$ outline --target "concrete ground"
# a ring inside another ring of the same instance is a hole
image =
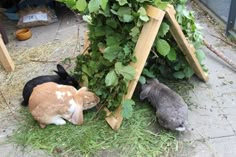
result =
[[[182,144],[178,152],[172,155],[176,157],[232,157],[236,156],[236,83],[236,73],[233,69],[205,47],[203,49],[206,54],[206,58],[205,63],[209,69],[209,81],[205,83],[194,77],[190,80],[195,86],[194,90],[190,92],[189,115],[190,131],[179,135],[178,137]],[[10,42],[7,46],[10,53],[16,65],[16,71],[9,73],[4,72],[3,68],[0,69],[0,88],[1,92],[0,99],[0,118],[1,122],[0,131],[0,142],[4,141],[11,133],[15,128],[15,123],[13,115],[10,111],[15,109],[20,106],[22,88],[26,81],[38,75],[52,73],[51,69],[55,69],[55,64],[67,57],[74,57],[79,54],[79,47],[83,42],[83,37],[85,28],[85,24],[76,22],[76,18],[70,14],[63,14],[60,18],[58,22],[47,26],[32,28],[33,35],[31,39],[20,42],[15,39],[13,33],[16,29],[14,22],[4,20],[4,24],[7,25],[7,32],[10,38]],[[223,52],[225,56],[236,62],[236,48],[227,44],[214,36],[223,38],[221,28],[214,23],[210,23],[208,18],[203,11],[199,9],[196,5],[191,6],[196,12],[197,20],[202,27],[203,36],[205,40],[219,51]],[[41,152],[36,152],[24,153],[20,150],[16,151],[11,151],[16,148],[12,145],[7,144],[0,146],[1,157],[20,156],[48,156]],[[78,24],[80,29],[79,34],[77,34],[77,28]]]
[[[209,70],[209,80],[207,83],[201,82],[195,78],[191,79],[191,81],[195,86],[194,90],[190,94],[191,100],[189,115],[189,120],[192,130],[180,136],[185,142],[183,149],[180,154],[176,155],[179,157],[232,157],[236,156],[236,132],[236,70],[231,67],[223,61],[208,49],[203,47],[206,57],[205,63]],[[197,5],[193,4],[192,7],[196,15],[198,23],[203,27],[202,32],[204,40],[209,44],[213,46],[216,50],[221,52],[235,63],[236,61],[236,46],[231,46],[220,39],[215,37],[219,37],[226,40],[222,34],[224,34],[221,27],[217,23],[209,22],[210,17],[207,16]]]
[[[76,18],[73,13],[72,13],[65,10],[58,15],[58,22],[51,24],[47,26],[35,27],[31,29],[32,33],[32,37],[25,41],[18,41],[15,37],[14,32],[17,30],[15,21],[10,21],[0,14],[0,19],[6,29],[8,35],[9,41],[7,48],[16,66],[15,72],[9,73],[5,72],[2,66],[0,66],[0,119],[1,123],[0,130],[0,143],[5,141],[8,136],[15,130],[17,123],[20,123],[20,117],[17,117],[13,112],[19,108],[22,100],[22,90],[25,83],[29,80],[37,76],[51,74],[56,74],[51,70],[56,70],[56,64],[69,57],[73,59],[80,53],[80,49],[84,43],[83,39],[86,29],[86,24],[80,18]],[[48,156],[41,152],[30,152],[25,153],[18,148],[16,152],[16,146],[9,144],[4,145],[0,145],[0,157],[13,157],[20,156],[18,157],[33,156]],[[73,64],[67,63],[64,64],[64,66],[68,71],[73,70]],[[71,60],[72,63],[76,60]]]

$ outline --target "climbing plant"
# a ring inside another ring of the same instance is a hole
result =
[[[149,21],[149,18],[146,13],[145,9],[147,5],[152,5],[164,10],[168,3],[172,3],[175,7],[177,12],[176,17],[189,41],[192,42],[197,50],[196,53],[198,59],[205,70],[205,68],[202,62],[204,59],[204,53],[200,50],[202,41],[202,38],[192,12],[187,11],[186,6],[186,0],[169,0],[164,1],[158,0],[58,0],[64,3],[70,8],[82,14],[84,20],[88,23],[89,37],[91,44],[89,50],[89,54],[78,56],[75,69],[75,76],[97,94],[101,99],[102,104],[105,104],[110,110],[114,110],[118,105],[122,104],[123,109],[122,112],[123,117],[128,118],[132,115],[132,106],[134,105],[134,101],[130,100],[123,100],[123,96],[127,91],[128,82],[133,79],[136,70],[128,64],[131,62],[136,62],[137,58],[132,54],[144,23]],[[194,73],[184,57],[170,33],[169,29],[170,27],[168,21],[164,20],[161,25],[146,66],[140,78],[140,83],[145,83],[146,78],[155,77],[160,74],[166,77],[179,79],[190,78]]]

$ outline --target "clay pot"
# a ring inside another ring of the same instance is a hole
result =
[[[31,38],[32,34],[31,30],[28,28],[25,28],[17,30],[15,34],[17,39],[21,41],[26,40],[30,38]]]

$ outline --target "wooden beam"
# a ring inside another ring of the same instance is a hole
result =
[[[178,45],[184,55],[185,55],[186,59],[191,67],[192,67],[197,76],[204,81],[207,81],[208,79],[207,73],[204,72],[200,64],[199,63],[197,58],[195,54],[195,48],[191,45],[190,45],[185,37],[184,32],[183,34],[182,30],[175,17],[175,13],[176,13],[174,8],[172,5],[168,5],[168,6],[165,11],[166,11],[165,17],[166,15],[166,17],[170,22],[171,23],[170,30],[171,33]]]
[[[0,34],[0,61],[5,69],[6,71],[10,72],[14,71],[15,67],[15,66],[10,56],[4,43]]]
[[[150,21],[144,25],[141,32],[135,48],[134,53],[137,59],[137,63],[130,63],[130,65],[134,67],[136,71],[136,73],[133,80],[129,82],[127,95],[124,95],[123,99],[131,99],[141,74],[154,42],[160,26],[165,15],[171,23],[171,28],[170,30],[178,45],[185,56],[187,61],[188,61],[197,75],[199,77],[205,81],[208,79],[207,75],[203,71],[195,55],[195,50],[193,46],[189,44],[184,35],[179,24],[177,22],[175,18],[175,11],[173,6],[169,5],[165,11],[165,12],[155,7],[151,6],[147,6],[147,14],[150,18]],[[123,118],[121,114],[122,110],[122,106],[120,104],[114,112],[110,112],[105,106],[104,111],[106,111],[106,120],[112,129],[116,130],[120,128]],[[86,43],[84,46],[84,48],[88,47],[89,43],[88,39],[85,39]],[[99,50],[102,52],[104,50]]]
[[[150,52],[155,39],[165,14],[165,12],[155,7],[149,6],[148,5],[147,12],[147,13],[150,18],[149,22],[144,25],[138,40],[134,51],[134,55],[135,55],[137,59],[137,63],[131,63],[130,65],[134,67],[136,71],[136,73],[133,80],[129,82],[128,88],[128,92],[124,97],[124,99],[131,99],[143,69]],[[122,110],[122,106],[120,105],[113,114],[108,112],[108,117],[106,117],[106,120],[111,127],[115,130],[119,129],[120,126],[122,122],[123,118],[121,114]]]
[[[85,31],[84,34],[84,42],[82,54],[88,54],[88,50],[90,46],[90,43],[88,35],[89,31]]]

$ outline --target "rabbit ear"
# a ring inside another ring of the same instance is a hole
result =
[[[148,95],[152,87],[149,85],[143,85],[142,90],[142,92],[140,94],[140,100],[143,100],[148,97]]]
[[[78,104],[77,105],[73,114],[72,113],[72,118],[71,122],[74,124],[78,125],[82,125],[83,123],[83,98],[79,98],[77,101]]]
[[[69,75],[66,71],[62,65],[58,64],[57,63],[57,67],[58,71],[53,71],[56,72],[61,78],[66,79]]]
[[[154,78],[156,79],[153,79],[154,82],[158,84],[159,83],[158,79]]]
[[[87,92],[88,90],[88,88],[86,87],[82,87],[76,92],[78,93]]]

